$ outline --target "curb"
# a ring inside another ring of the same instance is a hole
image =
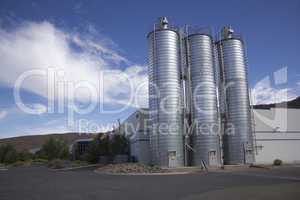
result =
[[[7,171],[9,169],[5,168],[0,168],[0,171]]]
[[[95,165],[91,165],[76,167],[63,168],[59,169],[53,169],[49,168],[50,171],[58,172],[61,171],[70,171],[82,169],[97,167],[100,165],[96,164],[93,164]]]
[[[165,172],[155,173],[120,173],[104,172],[100,172],[96,170],[94,170],[95,173],[101,175],[105,175],[122,176],[161,176],[178,175],[182,175],[191,174],[200,173],[198,172],[167,172],[163,173]]]
[[[244,176],[259,177],[265,178],[276,179],[286,180],[300,182],[300,178],[287,176],[280,176],[274,175],[258,174],[252,174],[245,172],[247,173],[240,172],[242,173],[237,172],[233,172],[230,174],[235,175]]]
[[[250,170],[252,168],[256,169],[254,168],[259,169],[270,169],[268,170],[272,169],[272,166],[260,165],[251,165],[249,166]]]

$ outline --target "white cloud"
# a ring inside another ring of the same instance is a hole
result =
[[[13,30],[8,30],[0,27],[0,63],[1,67],[0,82],[9,87],[14,87],[15,82],[22,73],[31,70],[46,70],[52,67],[56,71],[64,71],[64,76],[57,77],[56,81],[61,81],[65,83],[78,83],[87,82],[94,87],[98,97],[105,103],[114,104],[127,104],[126,100],[131,96],[142,83],[147,82],[146,68],[139,65],[133,64],[115,50],[113,43],[110,39],[97,35],[97,31],[93,28],[84,34],[67,32],[58,28],[49,22],[45,21],[40,23],[30,22],[25,22]],[[33,76],[24,81],[21,88],[49,99],[54,98],[48,94],[48,89],[55,92],[55,100],[70,98],[68,94],[62,90],[58,90],[57,82],[49,85],[45,76]],[[91,93],[85,89],[77,90],[76,97],[78,101],[86,101],[90,100]],[[103,79],[104,87],[101,91],[99,72],[106,72]],[[138,102],[142,102],[142,106],[147,105],[147,98],[144,98]],[[147,96],[147,86],[141,92]],[[92,101],[99,102],[99,98],[93,96]],[[133,90],[130,90],[128,78],[131,82]]]
[[[281,88],[274,86],[271,85],[270,77],[266,77],[260,81],[251,89],[252,99],[252,104],[264,104],[277,103],[291,100],[297,97],[296,93],[295,93],[294,89],[290,88]]]
[[[39,115],[43,114],[47,112],[47,107],[45,105],[39,104],[33,104],[29,107],[31,107],[31,109],[33,109],[35,113]]]
[[[63,133],[74,132],[74,131],[66,126],[62,125],[54,126],[42,126],[42,125],[39,127],[35,127],[31,128],[27,127],[23,127],[18,129],[18,133],[22,133],[22,135],[41,135],[57,133]]]
[[[7,115],[9,113],[7,111],[3,110],[4,111],[0,111],[0,120],[4,119]]]

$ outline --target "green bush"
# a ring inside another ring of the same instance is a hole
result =
[[[78,145],[76,144],[74,144],[72,148],[73,148],[73,153],[72,151],[73,154],[73,158],[72,156],[73,160],[82,160],[79,150]]]
[[[111,142],[108,135],[106,134],[100,133],[102,134],[98,134],[97,138],[99,147],[99,154],[102,155],[110,155],[111,153]]]
[[[14,150],[10,151],[8,151],[5,156],[4,159],[4,163],[9,164],[11,164],[17,161],[18,159],[18,153]]]
[[[48,160],[40,158],[37,158],[32,161],[32,162],[36,164],[45,164],[49,161]]]
[[[119,134],[117,134],[113,136],[111,143],[111,148],[112,156],[114,156],[118,154],[127,154],[128,152],[128,146],[129,148],[127,137],[126,139],[125,135]]]
[[[101,155],[110,155],[111,149],[110,151],[111,144],[108,135],[103,133],[100,133],[89,145],[88,149],[86,154],[82,156],[82,160],[85,160],[89,162],[90,163],[97,163]]]
[[[34,154],[34,158],[35,160],[38,159],[47,160],[48,162],[47,157],[45,154],[42,150],[41,148],[39,151],[38,151]]]
[[[33,161],[29,160],[23,161],[19,160],[15,162],[11,165],[15,167],[26,166],[24,167],[28,166],[31,166],[32,162]]]
[[[127,154],[128,152],[129,147],[127,138],[123,135],[122,134],[118,134],[114,135],[112,139],[110,140],[108,135],[104,133],[100,133],[89,145],[86,154],[82,155],[80,158],[81,160],[85,160],[89,162],[90,163],[97,163],[99,160],[100,156],[107,156],[110,158],[118,154]],[[80,157],[75,155],[76,159]],[[76,148],[75,151],[76,153]]]
[[[18,160],[21,161],[28,161],[33,159],[34,155],[29,152],[25,151],[21,151],[23,152],[18,153]]]
[[[80,160],[74,160],[73,162],[72,160],[72,165],[77,166],[81,165],[81,162],[84,162]]]
[[[0,145],[0,163],[11,164],[17,161],[18,159],[18,154],[16,150],[13,145],[7,144],[2,144],[4,145]]]
[[[68,159],[70,155],[69,154],[69,148],[67,142],[66,142],[63,140],[56,138],[51,137],[51,138],[47,140],[45,144],[43,145],[41,150],[39,153],[39,158],[48,159],[46,160],[61,159]]]
[[[83,159],[89,162],[90,163],[97,163],[100,155],[99,147],[100,145],[98,140],[96,139],[94,140],[89,144],[87,153],[84,156],[83,154]]]
[[[278,166],[282,165],[282,160],[278,159],[275,159],[273,162],[274,167],[275,166]]]
[[[76,167],[85,166],[88,164],[86,161],[76,160],[74,160],[71,164],[72,167]]]

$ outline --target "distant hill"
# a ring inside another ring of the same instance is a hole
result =
[[[289,108],[300,109],[300,97],[298,97],[294,99],[293,100],[284,102],[269,104],[253,105],[252,107],[255,109],[268,109],[276,107],[283,108]]]
[[[31,149],[39,148],[51,137],[55,137],[63,139],[69,144],[78,139],[84,139],[91,138],[95,136],[95,134],[89,134],[69,133],[66,133],[62,134],[53,134],[41,135],[37,135],[23,136],[10,138],[0,139],[0,145],[3,144],[11,144],[15,146],[18,151],[23,151],[23,150],[27,151]]]

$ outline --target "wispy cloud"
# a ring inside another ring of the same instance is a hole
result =
[[[7,115],[9,113],[7,111],[3,110],[1,111],[0,112],[0,120],[4,119]]]
[[[14,29],[10,30],[0,27],[0,63],[2,72],[0,74],[0,83],[10,87],[14,87],[15,82],[22,73],[29,70],[46,70],[52,67],[56,71],[63,71],[65,75],[61,78],[64,83],[76,83],[85,81],[94,86],[100,98],[92,98],[93,102],[102,99],[102,103],[117,104],[123,103],[129,99],[143,82],[147,82],[146,67],[132,63],[114,48],[110,39],[97,34],[97,32],[93,26],[84,34],[77,32],[70,32],[60,29],[51,23],[45,21],[40,23],[32,22],[24,22]],[[21,88],[47,98],[51,98],[46,89],[56,90],[58,98],[68,98],[67,94],[57,90],[56,85],[48,85],[46,77],[36,76],[24,81]],[[76,98],[83,101],[90,100],[89,96],[86,91],[78,90]],[[107,76],[99,77],[100,72],[105,72]],[[143,98],[143,104],[147,106],[147,98]],[[147,94],[147,86],[142,91]],[[101,90],[101,83],[105,84]],[[129,85],[128,79],[131,81]]]
[[[267,77],[257,83],[251,90],[252,98],[252,104],[264,104],[277,103],[291,100],[297,97],[297,95],[294,88],[285,87],[283,88],[275,85],[275,86],[272,85],[269,77]]]
[[[34,112],[34,113],[39,115],[43,114],[47,112],[47,107],[45,105],[41,104],[33,104],[30,106],[31,108]]]
[[[23,134],[21,135],[40,135],[56,133],[63,133],[74,132],[74,131],[66,126],[62,125],[54,126],[46,126],[42,125],[39,127],[31,127],[33,128],[27,127],[23,127],[18,129],[18,132],[21,133]]]

